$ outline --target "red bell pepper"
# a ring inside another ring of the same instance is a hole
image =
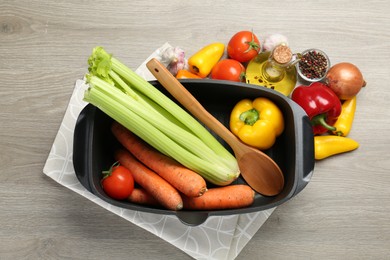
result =
[[[328,131],[334,131],[335,129],[334,125],[341,112],[341,101],[333,91],[326,85],[322,83],[318,82],[314,82],[308,86],[299,86],[295,88],[291,95],[291,99],[301,106],[305,111],[310,119],[313,126],[313,131],[315,135],[323,134]]]

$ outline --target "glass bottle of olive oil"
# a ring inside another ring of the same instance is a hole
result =
[[[282,44],[277,46],[270,52],[262,52],[249,62],[246,71],[246,83],[262,86],[273,89],[287,96],[291,93],[295,86],[297,81],[297,72],[294,64],[299,61],[299,54],[293,54],[288,46]]]

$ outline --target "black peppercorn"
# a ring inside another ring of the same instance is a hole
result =
[[[326,75],[325,74],[328,68],[328,63],[327,59],[324,54],[315,50],[311,50],[303,54],[298,64],[301,74],[307,78],[312,80],[321,78]]]

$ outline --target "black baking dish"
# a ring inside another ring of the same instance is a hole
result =
[[[211,215],[228,215],[254,212],[269,209],[284,203],[300,192],[310,180],[314,169],[314,147],[312,129],[309,119],[303,109],[287,97],[273,90],[248,84],[205,79],[201,80],[186,79],[180,81],[206,109],[225,125],[228,126],[230,113],[234,105],[243,98],[253,99],[260,96],[268,98],[275,102],[282,111],[285,119],[285,130],[277,140],[274,146],[265,152],[278,164],[283,172],[285,180],[285,185],[281,193],[272,197],[267,197],[256,194],[254,203],[249,207],[240,209],[207,211],[175,211],[133,204],[126,201],[119,201],[112,199],[105,194],[101,187],[100,182],[102,175],[102,171],[108,169],[114,161],[113,156],[114,150],[120,146],[110,132],[111,118],[90,103],[81,112],[77,120],[74,134],[73,161],[76,176],[85,188],[98,197],[113,205],[128,209],[159,214],[168,214],[175,215],[184,223],[188,225],[198,225],[204,222]],[[153,85],[169,96],[157,81],[150,81]],[[245,182],[240,177],[236,182]]]

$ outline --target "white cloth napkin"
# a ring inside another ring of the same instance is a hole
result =
[[[184,224],[174,215],[168,216],[142,212],[125,209],[114,206],[100,199],[91,193],[82,186],[76,177],[72,162],[73,136],[76,121],[79,114],[87,103],[83,101],[84,90],[88,87],[82,79],[76,81],[74,90],[62,122],[59,129],[43,170],[43,173],[62,185],[92,201],[123,218],[167,241],[192,257],[196,259],[235,259],[248,242],[273,212],[274,208],[264,211],[239,215],[223,216],[211,216],[202,224],[198,226],[188,226]],[[154,57],[159,58],[162,51],[171,45],[166,43],[154,52],[145,61],[136,71],[136,72],[147,80],[151,80],[155,79],[146,67],[145,63]]]

